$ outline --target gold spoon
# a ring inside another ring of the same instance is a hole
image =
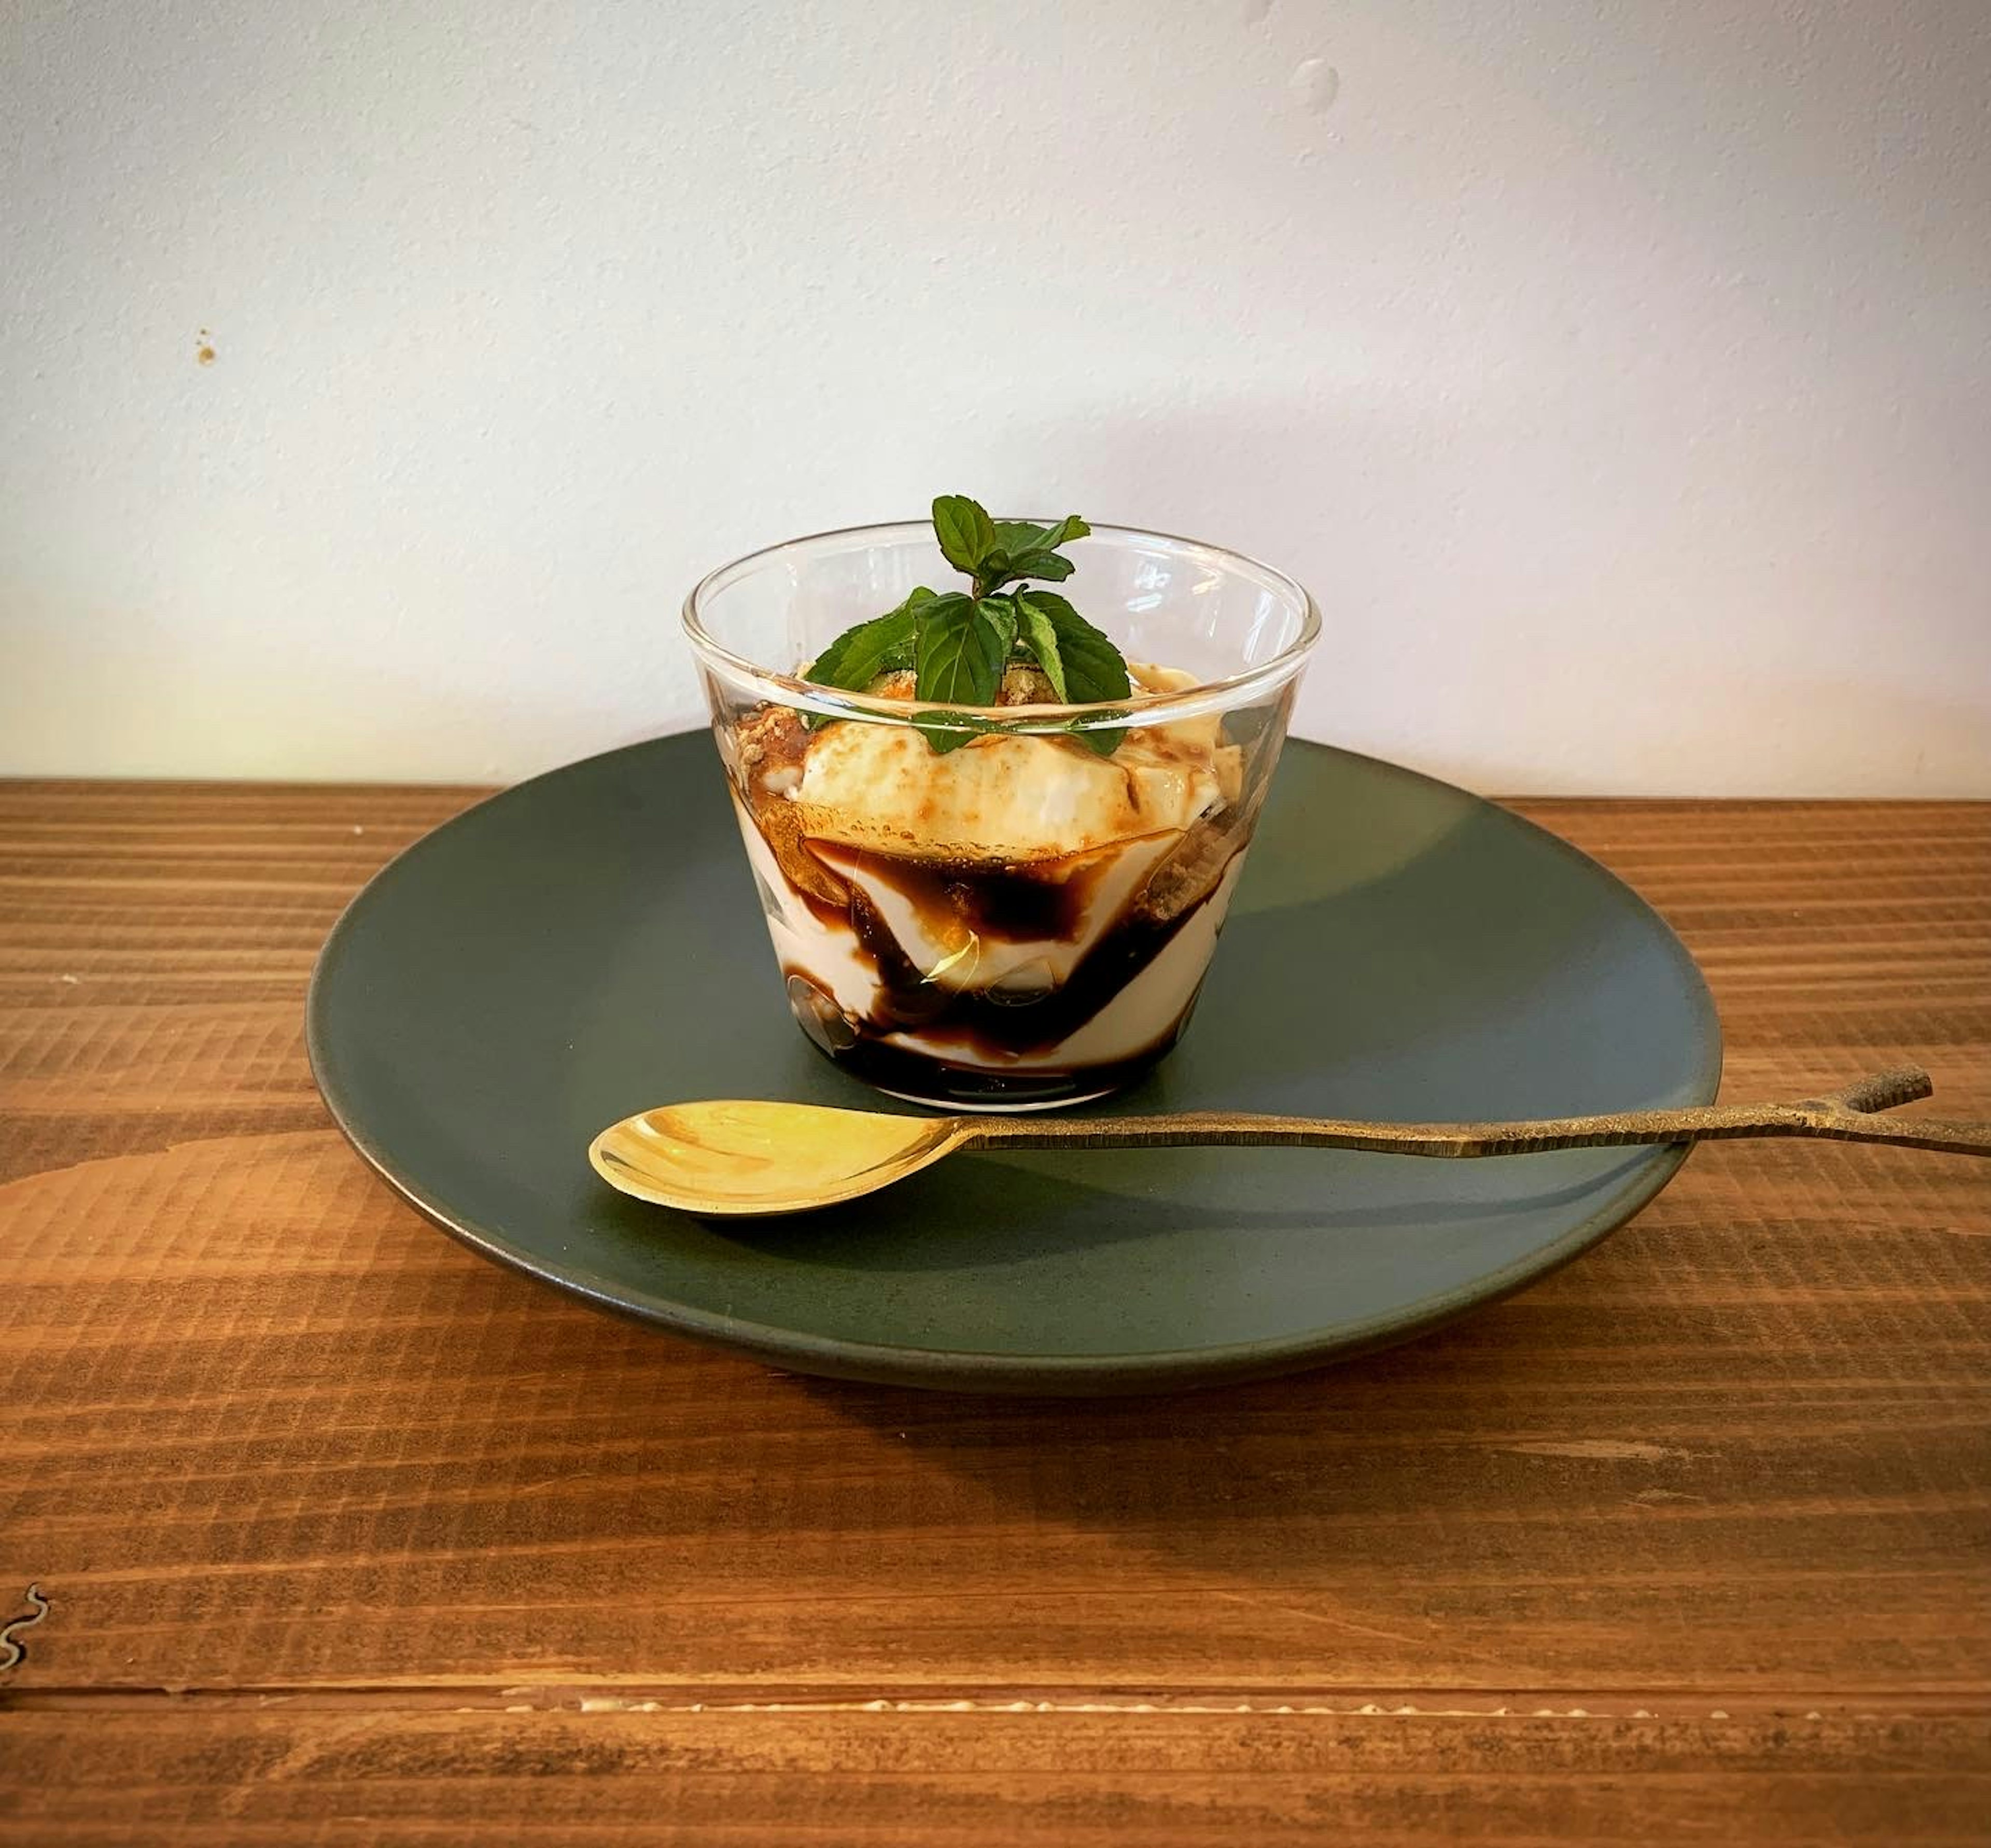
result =
[[[798,1212],[859,1197],[896,1182],[956,1152],[1010,1147],[1073,1149],[1203,1145],[1327,1147],[1449,1158],[1508,1155],[1564,1148],[1669,1143],[1751,1136],[1814,1136],[1991,1157],[1991,1123],[1921,1119],[1877,1123],[1873,1115],[1931,1095],[1928,1074],[1911,1067],[1884,1071],[1828,1096],[1788,1104],[1659,1110],[1536,1121],[1401,1124],[1208,1112],[1119,1118],[889,1115],[772,1101],[702,1101],[665,1106],[626,1118],[597,1135],[588,1152],[593,1167],[611,1185],[636,1198],[703,1215],[765,1215]]]

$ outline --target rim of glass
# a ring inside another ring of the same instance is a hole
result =
[[[1172,692],[1136,692],[1118,701],[986,707],[920,701],[916,713],[958,712],[1013,732],[1085,730],[1169,723],[1241,705],[1296,675],[1319,637],[1321,615],[1312,593],[1290,575],[1234,549],[1148,528],[1099,522],[1091,526],[1091,534],[1162,542],[1225,569],[1242,569],[1290,596],[1300,611],[1300,632],[1272,658],[1239,673]],[[910,519],[864,524],[799,535],[755,549],[710,571],[693,586],[682,605],[681,625],[695,652],[705,664],[770,701],[829,717],[863,717],[902,725],[913,723],[916,711],[911,703],[821,686],[761,664],[725,647],[706,627],[702,613],[713,597],[778,554],[794,548],[842,539],[932,537],[930,521]],[[1048,516],[1003,515],[1044,525]]]

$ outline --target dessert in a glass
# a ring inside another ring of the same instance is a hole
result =
[[[1138,1079],[1175,1045],[1193,1007],[1282,743],[1295,685],[1319,624],[1308,593],[1280,572],[1210,545],[1077,521],[992,521],[972,501],[944,497],[932,522],[887,525],[799,538],[729,564],[699,583],[685,606],[737,812],[793,1014],[816,1047],[849,1073],[897,1097],[951,1109],[1028,1110],[1097,1098]]]

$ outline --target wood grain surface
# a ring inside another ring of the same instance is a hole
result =
[[[1426,1340],[1319,1374],[1197,1395],[1085,1403],[949,1398],[796,1378],[590,1313],[451,1244],[374,1181],[328,1124],[304,1065],[300,1006],[315,950],[343,902],[392,854],[471,798],[465,790],[0,783],[0,1629],[38,1582],[50,1608],[0,1683],[0,1843],[1103,1843],[1734,1841],[1955,1843],[1991,1842],[1991,1166],[1965,1160],[1806,1141],[1710,1146],[1634,1224],[1572,1268]],[[1727,1099],[1799,1096],[1904,1062],[1935,1074],[1934,1115],[1991,1116],[1991,805],[1518,803],[1615,869],[1666,913],[1708,972],[1727,1034]]]

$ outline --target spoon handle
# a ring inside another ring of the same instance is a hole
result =
[[[1643,1111],[1552,1119],[1453,1123],[1393,1123],[1216,1112],[1196,1112],[1125,1118],[963,1117],[957,1150],[1031,1146],[1049,1148],[1210,1146],[1328,1147],[1448,1158],[1502,1156],[1569,1148],[1677,1143],[1747,1137],[1819,1137],[1991,1157],[1991,1123],[1931,1119],[1876,1120],[1875,1114],[1930,1096],[1934,1088],[1926,1072],[1904,1066],[1874,1075],[1829,1096],[1792,1103]]]

